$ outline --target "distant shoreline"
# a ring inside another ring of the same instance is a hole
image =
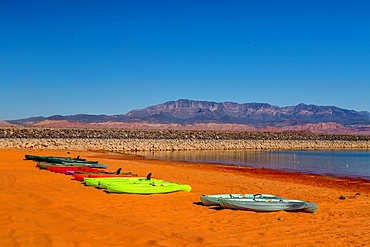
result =
[[[164,130],[135,130],[113,129],[62,129],[58,128],[54,129],[40,128],[0,128],[0,148],[20,148],[70,150],[86,150],[123,151],[157,151],[196,150],[223,150],[258,149],[291,150],[340,149],[370,149],[370,136],[364,135],[332,135],[300,133],[291,133],[249,132],[215,131],[186,131]]]

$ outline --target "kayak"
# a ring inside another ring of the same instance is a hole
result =
[[[208,206],[218,206],[220,205],[219,200],[219,198],[226,198],[224,199],[231,198],[240,198],[259,199],[265,198],[272,199],[284,199],[284,198],[269,194],[217,194],[213,195],[202,195],[201,194],[200,199],[203,205]]]
[[[87,167],[80,167],[74,166],[76,167],[66,166],[51,166],[47,167],[47,170],[58,173],[62,173],[65,174],[67,170],[68,171],[73,171],[90,172],[105,172],[105,170],[95,168]]]
[[[108,165],[104,164],[94,163],[90,163],[74,162],[63,162],[62,165],[72,165],[76,166],[83,165],[87,167],[97,168],[101,168],[106,169],[108,168]]]
[[[85,166],[80,164],[76,165],[61,164],[55,163],[41,162],[37,162],[36,166],[41,169],[47,169],[49,167],[61,167],[65,166],[74,167],[87,167]]]
[[[75,179],[78,181],[84,181],[84,178],[89,178],[91,174],[101,174],[106,175],[113,174],[117,174],[117,172],[105,172],[107,171],[101,172],[92,172],[94,171],[88,172],[80,172],[78,171],[73,174]],[[119,175],[133,176],[137,176],[139,174],[134,174],[130,172],[120,172]],[[110,176],[105,176],[108,177]]]
[[[131,175],[131,172],[121,172],[121,169],[123,168],[119,168],[115,171],[108,171],[102,170],[102,172],[98,172],[86,171],[76,171],[77,174],[83,174],[98,173],[113,174],[126,174],[130,173]]]
[[[74,175],[74,172],[76,171],[66,170],[65,173],[67,175]]]
[[[175,192],[182,191],[186,192],[190,192],[192,188],[189,185],[170,182],[161,182],[159,183],[153,182],[151,183],[132,184],[122,185],[122,184],[119,186],[111,185],[107,187],[107,191],[111,193],[117,193],[138,194],[159,194]]]
[[[77,158],[67,157],[48,156],[39,156],[27,155],[26,153],[25,158],[27,160],[33,160],[39,162],[58,163],[60,164],[65,163],[76,163],[91,164],[95,164],[99,162],[97,161],[88,161],[85,159],[78,158],[80,157],[78,156]]]
[[[132,181],[148,180],[153,180],[152,175],[152,173],[150,173],[145,177],[129,177],[131,176],[123,177],[109,177],[93,178],[89,178],[85,177],[84,180],[85,185],[97,187],[103,181],[111,181],[118,180],[125,181],[123,180]]]
[[[101,188],[102,189],[107,189],[108,186],[114,186],[116,187],[125,186],[129,184],[137,184],[154,183],[152,182],[157,183],[165,182],[164,180],[154,179],[153,178],[149,180],[145,178],[141,179],[111,179],[101,180],[97,187]]]
[[[66,163],[75,163],[92,164],[96,164],[99,162],[97,161],[91,161],[76,159],[72,158],[68,158],[52,157],[45,157],[45,160],[42,161],[44,161],[52,163],[61,163],[59,164]]]
[[[86,159],[82,159],[78,156],[77,158],[67,157],[48,156],[38,156],[25,154],[25,159],[27,160],[42,161],[46,161],[51,158],[64,159],[73,160],[86,161]]]
[[[144,177],[133,177],[127,176],[125,177],[114,177],[96,178],[84,178],[84,182],[86,186],[89,186],[98,187],[102,181],[103,181],[110,180],[108,181],[120,180],[125,181],[125,180],[129,182],[133,182],[143,180],[148,178]],[[152,177],[150,180],[154,180]]]
[[[101,169],[94,168],[88,167],[76,167],[76,169],[74,168],[70,169],[72,168],[56,168],[54,169],[59,169],[59,173],[60,172],[64,174],[66,174],[67,171],[82,172],[105,172],[105,170]]]
[[[84,178],[89,178],[89,173],[74,173],[73,175],[75,180],[80,181],[84,181]]]
[[[243,210],[259,212],[272,212],[279,211],[300,212],[313,213],[317,211],[318,207],[315,203],[298,200],[288,200],[283,198],[279,199],[273,199],[263,198],[259,199],[241,198],[219,198],[219,203],[222,208]]]
[[[58,167],[62,166],[77,167],[84,167],[97,168],[101,168],[105,169],[108,168],[108,165],[104,164],[92,163],[91,164],[85,163],[70,163],[72,162],[66,163],[61,163],[43,162],[37,162],[37,167],[39,167],[41,169],[47,169],[47,167],[51,166]]]
[[[90,175],[89,173],[89,178],[103,178],[114,177],[112,178],[117,177],[122,177],[133,176],[137,176],[137,174],[113,174],[97,173],[91,173]]]

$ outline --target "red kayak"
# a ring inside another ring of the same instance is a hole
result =
[[[112,174],[96,173],[91,173],[90,175],[89,173],[89,178],[95,178],[112,177],[128,177],[137,176],[137,174]]]
[[[76,171],[73,175],[76,180],[79,181],[84,181],[85,176],[86,177],[89,177],[89,173],[76,173]]]
[[[101,177],[126,177],[137,176],[137,174],[133,174],[130,172],[121,172],[121,168],[120,168],[115,172],[105,172],[107,171],[101,172],[96,172],[92,171],[84,172],[76,172],[73,174],[75,179],[79,181],[83,181],[86,176],[86,178]]]
[[[105,172],[105,170],[93,168],[87,167],[75,167],[65,166],[67,167],[62,166],[60,167],[48,167],[47,169],[54,172],[66,174],[66,171],[73,171],[90,172]]]
[[[83,168],[86,166],[48,166],[45,168],[49,171],[56,172],[62,171],[60,170],[65,169],[76,170],[78,168]]]
[[[79,172],[77,171],[84,172],[105,172],[105,170],[101,169],[94,168],[90,168],[84,167],[84,168],[73,170],[72,171],[73,171],[76,172],[76,171]],[[67,171],[71,171],[71,170],[70,169],[66,169],[62,171],[63,174],[67,174]]]

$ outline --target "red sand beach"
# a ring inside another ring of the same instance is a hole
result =
[[[194,246],[370,246],[370,181],[357,179],[337,178],[281,172],[262,169],[240,168],[210,164],[146,160],[139,157],[104,152],[82,151],[60,151],[50,150],[2,149],[0,153],[0,246]],[[192,186],[192,191],[152,195],[110,194],[92,187],[87,187],[65,175],[37,169],[34,162],[24,160],[24,154],[66,156],[78,156],[107,164],[112,171],[122,166],[122,171],[129,171],[144,176],[151,172],[156,178],[188,184]],[[319,207],[318,211],[312,214],[287,212],[259,213],[247,211],[231,210],[202,206],[199,197],[203,194],[219,194],[222,193],[265,193],[279,195],[289,199],[296,199],[315,202]],[[345,195],[344,201],[338,198]]]

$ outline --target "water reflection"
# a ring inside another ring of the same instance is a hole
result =
[[[209,150],[205,151],[197,150],[189,150],[185,151],[167,151],[145,152],[139,152],[135,153],[151,159],[161,159],[179,161],[210,162],[211,163],[230,164],[240,166],[247,166],[259,168],[267,168],[288,171],[292,171],[326,175],[356,177],[370,179],[370,152],[361,150],[349,151],[344,150],[340,151],[335,150],[321,151],[277,151],[233,150]]]

